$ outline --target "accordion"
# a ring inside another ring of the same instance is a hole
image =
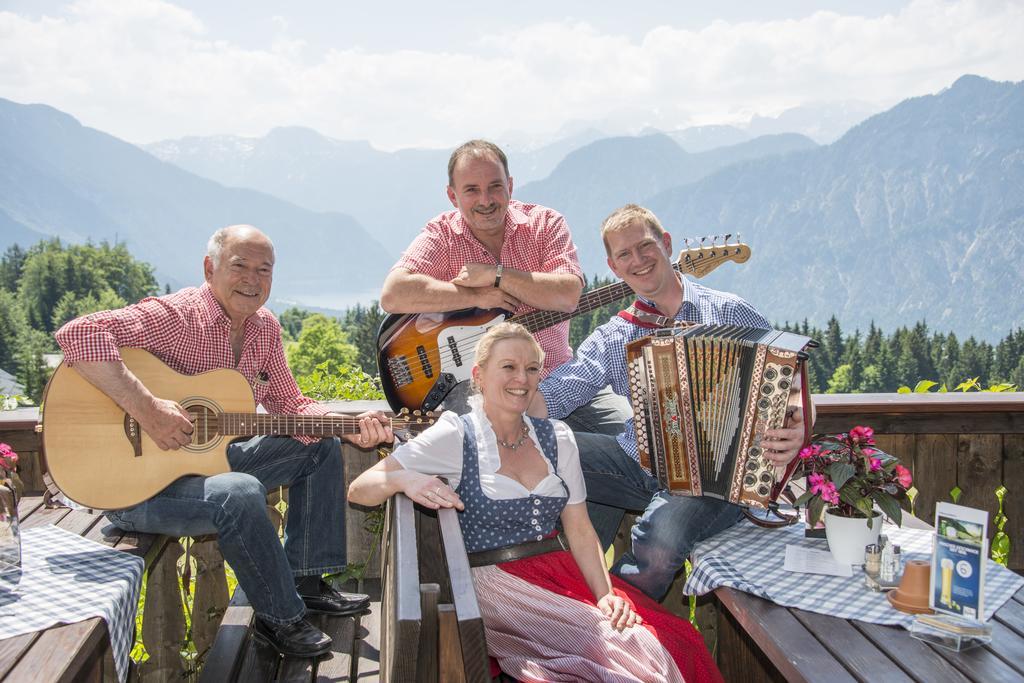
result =
[[[711,496],[748,507],[769,508],[781,492],[796,466],[796,459],[782,472],[762,454],[764,431],[782,427],[794,408],[802,406],[805,418],[805,443],[810,441],[810,398],[803,366],[808,357],[804,349],[818,345],[810,338],[787,332],[734,326],[697,325],[664,329],[628,344],[625,352],[640,461],[670,494]]]

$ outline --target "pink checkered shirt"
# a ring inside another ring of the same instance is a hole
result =
[[[506,232],[499,260],[505,267],[527,272],[570,273],[584,280],[577,256],[577,252],[564,218],[558,212],[544,207],[511,200],[506,215]],[[430,221],[412,243],[392,269],[401,268],[445,281],[452,280],[466,263],[498,264],[495,259],[472,233],[458,209],[441,214]],[[545,374],[573,357],[568,341],[569,322],[564,322],[536,333],[536,338],[545,352]],[[515,311],[516,315],[536,310],[527,306],[521,306]]]
[[[193,375],[219,368],[230,368],[239,371],[249,382],[257,402],[273,414],[324,414],[329,410],[301,394],[288,368],[283,351],[280,325],[271,312],[263,307],[246,321],[242,355],[236,367],[230,341],[230,320],[207,285],[196,288],[187,288],[163,297],[150,297],[119,310],[99,312],[68,322],[55,335],[69,365],[82,361],[120,361],[119,347],[141,348],[153,353],[178,373]],[[316,439],[301,438],[308,442]]]

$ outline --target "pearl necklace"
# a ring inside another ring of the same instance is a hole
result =
[[[524,421],[522,424],[522,433],[520,437],[516,442],[512,443],[507,442],[497,437],[497,442],[499,445],[514,451],[524,444],[528,435],[528,427]]]

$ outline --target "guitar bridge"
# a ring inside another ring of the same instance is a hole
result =
[[[413,383],[412,374],[405,356],[396,356],[388,359],[388,368],[392,379],[396,386],[404,386]]]
[[[124,432],[129,441],[132,445],[135,457],[142,457],[141,428],[139,424],[131,415],[125,414],[124,423]]]

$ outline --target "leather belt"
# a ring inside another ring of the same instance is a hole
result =
[[[569,545],[563,534],[559,532],[557,536],[546,538],[540,541],[532,541],[510,546],[472,553],[468,554],[470,567],[490,565],[511,561],[545,553],[569,549]]]

